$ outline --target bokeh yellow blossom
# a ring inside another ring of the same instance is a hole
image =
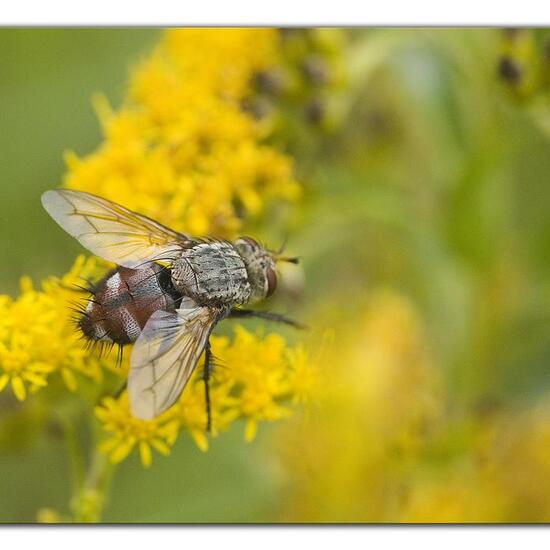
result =
[[[318,371],[322,377],[315,395],[316,404],[305,418],[285,426],[276,447],[288,472],[292,472],[292,480],[287,488],[289,505],[281,519],[288,521],[322,522],[357,521],[391,521],[398,507],[403,484],[425,440],[437,426],[442,413],[442,389],[438,374],[425,340],[425,333],[419,314],[407,298],[384,288],[371,294],[362,317],[351,325],[339,324],[334,339],[323,355]]]

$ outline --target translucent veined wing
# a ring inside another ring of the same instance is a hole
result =
[[[166,260],[176,257],[181,248],[188,247],[192,242],[191,238],[172,230],[153,220],[105,199],[83,192],[72,190],[60,189],[47,191],[42,196],[42,204],[51,217],[66,231],[94,254],[114,263],[130,268],[134,268],[148,261]]]
[[[157,311],[151,316],[132,349],[128,382],[128,392],[132,416],[145,420],[154,418],[169,408],[178,399],[189,379],[205,347],[209,335],[219,316],[219,310],[198,306],[189,298],[183,306],[174,313],[163,311]]]

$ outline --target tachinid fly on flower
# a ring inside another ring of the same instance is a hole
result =
[[[276,261],[298,261],[268,250],[250,237],[241,237],[233,243],[214,239],[202,239],[176,232],[149,218],[95,195],[72,190],[49,190],[42,195],[42,204],[53,219],[92,253],[116,264],[117,268],[88,290],[92,294],[77,323],[88,340],[122,346],[133,343],[127,386],[131,412],[136,418],[151,419],[168,409],[180,397],[204,350],[204,375],[208,431],[211,424],[209,389],[209,377],[212,365],[209,337],[216,324],[226,317],[259,317],[300,327],[297,323],[277,314],[246,309],[239,306],[260,301],[273,293],[277,285]]]

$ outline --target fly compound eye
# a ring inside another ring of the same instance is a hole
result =
[[[266,296],[268,297],[273,294],[277,287],[277,274],[275,269],[270,266],[268,266],[266,270],[267,287],[267,291]]]

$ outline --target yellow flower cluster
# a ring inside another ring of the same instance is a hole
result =
[[[85,259],[82,255],[76,261],[72,269],[61,279],[52,277],[43,282],[41,289],[35,289],[29,277],[23,277],[21,281],[21,294],[16,300],[4,295],[0,296],[0,391],[10,384],[15,397],[19,400],[24,400],[28,392],[34,392],[47,385],[47,380],[54,372],[60,374],[69,389],[73,391],[77,388],[76,371],[97,381],[101,381],[101,370],[97,359],[88,354],[71,320],[71,303],[78,302],[79,295],[75,290],[75,284],[83,285],[83,278],[93,277],[104,269],[95,259]]]
[[[311,386],[314,370],[303,347],[287,348],[285,341],[279,334],[260,335],[251,333],[237,324],[232,340],[224,336],[213,336],[211,340],[214,356],[219,358],[219,363],[215,368],[211,385],[212,417],[213,435],[225,429],[236,419],[245,419],[245,437],[248,442],[255,437],[258,422],[278,420],[290,413],[284,402],[304,396]],[[198,368],[177,403],[162,415],[150,421],[139,420],[131,417],[126,391],[117,399],[105,397],[95,413],[111,436],[101,446],[102,451],[109,453],[111,462],[117,463],[124,459],[134,448],[138,449],[143,465],[149,467],[152,461],[152,448],[164,455],[168,454],[180,431],[187,430],[202,451],[208,450],[208,441],[205,434],[206,416],[204,385]]]
[[[116,113],[101,98],[96,101],[106,137],[100,147],[82,160],[69,153],[66,186],[100,195],[148,215],[175,229],[197,235],[233,237],[246,219],[256,217],[272,199],[293,200],[299,195],[299,186],[293,179],[290,159],[262,142],[266,129],[241,110],[241,101],[248,93],[253,74],[275,62],[279,36],[274,29],[188,29],[168,31],[151,56],[141,62],[134,72],[125,102]],[[49,377],[59,373],[70,390],[77,389],[76,371],[101,384],[105,368],[123,377],[127,371],[127,360],[117,368],[114,355],[101,360],[95,352],[87,350],[71,320],[70,303],[85,297],[73,289],[75,284],[84,285],[83,280],[99,280],[107,265],[99,260],[81,257],[63,279],[49,278],[39,291],[24,277],[19,299],[0,296],[0,390],[9,384],[18,400],[46,385]],[[254,438],[259,420],[274,421],[289,413],[282,401],[303,401],[313,377],[310,364],[303,348],[288,349],[280,335],[257,336],[237,326],[234,339],[213,336],[213,351],[220,359],[211,391],[214,434],[236,419],[245,419],[246,440]],[[95,411],[109,437],[100,446],[114,464],[122,460],[136,448],[145,467],[152,463],[152,449],[167,455],[181,430],[187,429],[201,450],[207,450],[204,390],[198,369],[179,402],[162,416],[149,422],[131,418],[125,391],[118,398],[105,396]],[[107,383],[102,393],[113,391]]]
[[[325,377],[319,382],[318,407],[311,407],[308,418],[286,425],[275,447],[292,477],[287,489],[289,506],[281,519],[292,521],[394,521],[406,481],[426,440],[436,428],[442,415],[441,407],[443,395],[437,370],[425,345],[425,334],[417,312],[407,299],[392,291],[381,290],[372,293],[364,314],[348,326],[343,320],[336,323],[335,344],[324,354],[319,370]]]
[[[289,474],[284,511],[279,520],[306,522],[532,522],[547,522],[550,515],[550,497],[547,489],[550,476],[550,411],[548,393],[543,394],[537,407],[527,404],[510,406],[491,398],[464,409],[445,391],[443,376],[426,344],[427,337],[421,318],[411,302],[393,291],[382,291],[371,295],[365,315],[354,323],[355,327],[338,325],[337,346],[324,360],[319,371],[328,377],[321,381],[320,407],[309,409],[309,418],[287,423],[274,446]]]
[[[242,110],[241,101],[248,94],[253,74],[275,62],[278,42],[277,30],[269,29],[183,29],[169,31],[150,57],[140,63],[132,76],[129,94],[121,108],[114,113],[102,97],[96,101],[105,136],[104,142],[96,152],[81,160],[71,153],[66,156],[69,171],[65,184],[69,187],[97,194],[145,214],[175,229],[198,235],[233,237],[240,228],[244,217],[257,216],[271,199],[293,200],[299,195],[299,187],[293,178],[291,160],[263,143],[265,128]]]
[[[450,458],[440,451],[438,456],[448,458],[437,463],[429,475],[429,470],[413,484],[404,505],[400,520],[408,522],[485,522],[492,523],[525,522],[547,522],[550,515],[550,500],[547,488],[547,481],[550,475],[550,461],[547,450],[550,440],[548,394],[543,394],[540,404],[522,410],[505,408],[497,404],[479,411],[452,428],[441,439],[439,446]],[[465,441],[468,445],[451,443],[455,439]]]

